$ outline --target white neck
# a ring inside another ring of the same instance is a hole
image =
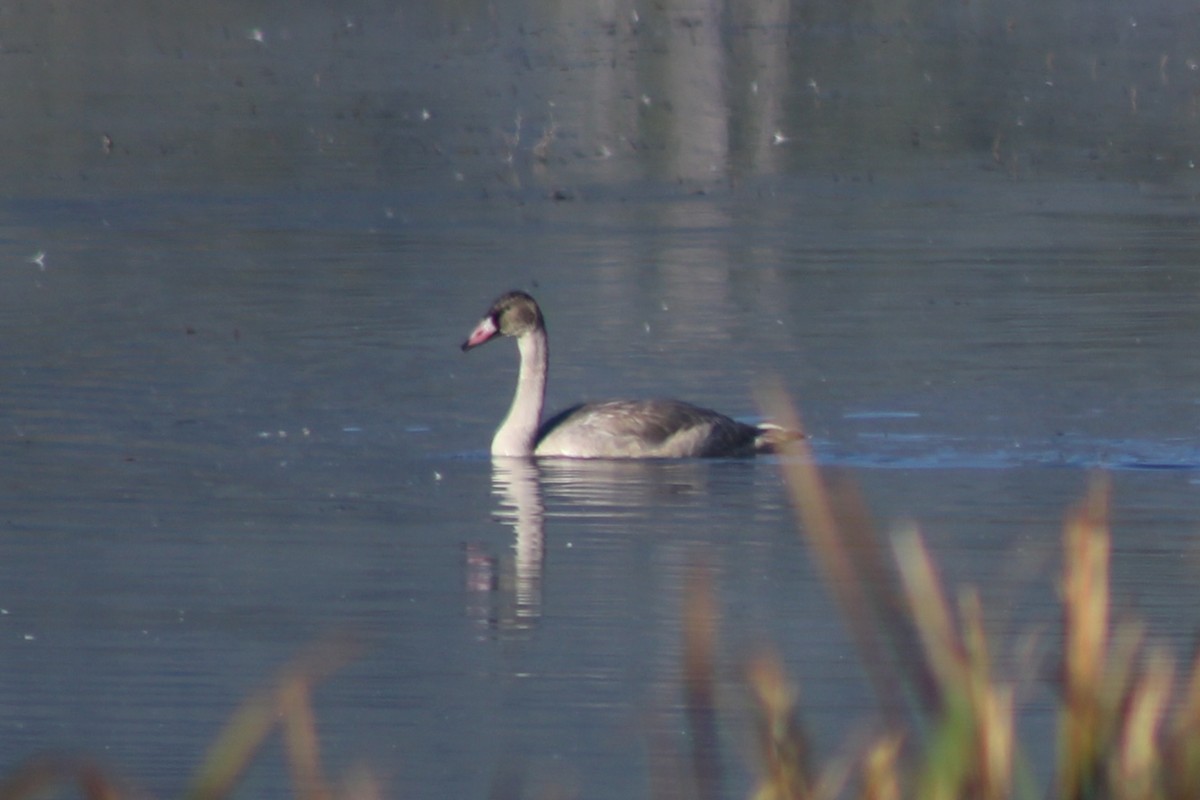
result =
[[[491,452],[495,456],[528,456],[534,453],[541,414],[543,408],[548,366],[548,343],[545,331],[540,327],[517,338],[520,357],[520,370],[514,400],[506,417],[493,438]]]

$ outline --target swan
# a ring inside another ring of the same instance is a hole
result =
[[[747,456],[772,449],[777,442],[797,436],[770,425],[756,426],[739,422],[712,410],[671,399],[616,400],[578,404],[541,422],[548,370],[548,339],[542,312],[533,297],[523,291],[512,291],[498,297],[462,345],[463,353],[500,336],[515,337],[520,356],[520,368],[515,395],[508,413],[491,442],[492,456],[600,458],[674,458]]]

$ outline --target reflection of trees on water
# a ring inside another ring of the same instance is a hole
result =
[[[871,2],[764,0],[553,2],[465,2],[409,5],[402,11],[358,3],[247,15],[244,4],[214,1],[162,16],[145,0],[108,8],[74,0],[55,4],[17,4],[4,19],[12,92],[8,100],[13,177],[38,189],[46,174],[83,175],[91,185],[131,181],[140,186],[274,183],[360,185],[492,192],[521,174],[552,190],[638,180],[730,183],[752,174],[841,174],[861,179],[873,172],[921,172],[929,167],[913,155],[933,152],[1008,171],[1119,170],[1118,175],[1145,178],[1192,171],[1200,125],[1200,55],[1195,50],[1200,20],[1169,3],[1016,0],[992,4],[886,0]]]
[[[526,120],[536,128],[539,115],[552,116],[560,138],[544,173],[548,180],[599,180],[736,181],[745,175],[819,171],[861,179],[872,173],[919,172],[929,167],[920,154],[970,158],[976,166],[1012,172],[1121,169],[1145,177],[1192,170],[1193,142],[1200,131],[1200,55],[1193,51],[1200,21],[1178,15],[1166,4],[1073,1],[1051,4],[1022,0],[992,4],[948,4],[931,0],[793,3],[789,0],[622,2],[522,5],[521,18],[495,20],[498,36],[518,28],[520,60],[509,65],[520,96],[547,98],[554,106],[525,101]]]

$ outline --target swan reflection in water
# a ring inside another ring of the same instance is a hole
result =
[[[485,543],[473,542],[465,545],[465,570],[469,617],[486,627],[509,631],[527,630],[536,624],[543,611],[543,572],[545,568],[546,496],[562,506],[553,515],[562,520],[588,520],[588,526],[620,525],[632,515],[645,514],[647,509],[668,506],[708,492],[711,465],[698,461],[659,460],[643,461],[592,459],[546,459],[500,457],[492,458],[492,493],[497,502],[494,518],[514,531],[513,547],[501,556],[495,556]]]
[[[522,630],[530,627],[541,616],[542,598],[542,572],[544,557],[544,507],[539,466],[533,458],[493,458],[492,463],[492,493],[497,499],[496,519],[514,529],[515,543],[510,554],[498,558],[490,555],[485,545],[471,542],[466,545],[466,580],[469,596],[468,615],[477,621],[504,630]]]

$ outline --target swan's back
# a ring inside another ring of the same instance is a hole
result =
[[[543,423],[538,432],[535,454],[541,456],[624,458],[749,456],[756,452],[756,442],[762,432],[758,427],[738,422],[717,412],[680,401],[665,399],[619,400],[582,404],[566,409]]]

